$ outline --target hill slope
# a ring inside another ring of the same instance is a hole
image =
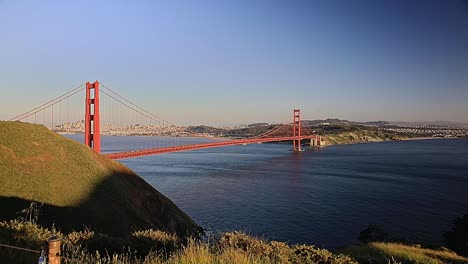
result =
[[[384,264],[393,263],[436,264],[448,263],[457,264],[464,264],[468,263],[468,258],[459,255],[445,248],[435,249],[423,248],[419,245],[408,245],[390,242],[374,242],[367,244],[362,244],[350,246],[340,250],[339,253],[351,256],[360,263]],[[388,261],[392,259],[395,261]]]
[[[355,143],[374,142],[378,142],[390,140],[400,140],[406,138],[402,136],[392,133],[379,130],[372,128],[363,128],[365,127],[349,131],[343,131],[324,135],[323,138],[327,144],[335,145],[336,144],[350,144]]]
[[[94,152],[86,146],[51,132],[45,126],[16,122],[0,122],[0,209],[0,218],[6,219],[16,217],[17,212],[28,207],[32,200],[43,204],[38,222],[49,227],[54,221],[56,226],[65,230],[80,229],[86,226],[101,232],[122,235],[128,234],[131,230],[154,228],[182,235],[188,233],[192,234],[202,230],[192,220],[167,198],[156,190],[128,168],[117,162],[106,158]]]

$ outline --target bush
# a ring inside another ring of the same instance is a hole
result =
[[[122,238],[109,236],[85,229],[64,234],[43,228],[33,223],[14,221],[0,223],[0,240],[16,246],[22,246],[33,249],[39,249],[50,236],[55,235],[62,237],[63,245],[63,263],[99,263],[126,264],[134,263],[138,264],[181,263],[247,263],[251,264],[284,263],[355,264],[354,260],[347,256],[334,254],[326,249],[320,249],[313,246],[300,245],[290,246],[284,242],[268,241],[250,236],[241,232],[229,232],[224,234],[212,243],[198,241],[190,239],[185,243],[178,239],[176,235],[156,230],[135,231],[131,236]],[[11,253],[1,255],[6,260],[23,258],[28,264],[37,260],[37,256]]]
[[[349,256],[341,255],[336,255],[325,249],[320,249],[313,246],[303,245],[297,245],[293,247],[293,254],[291,260],[292,263],[296,264],[307,263],[326,264],[330,263],[331,264],[356,264],[358,263]]]
[[[464,256],[468,256],[468,214],[465,214],[462,218],[458,218],[453,221],[454,226],[453,226],[451,231],[446,232],[444,235],[445,240],[448,248],[452,249],[455,252],[459,254]]]
[[[61,232],[54,232],[48,229],[43,228],[40,226],[30,222],[24,222],[17,220],[13,220],[9,221],[0,222],[0,241],[9,242],[13,242],[17,245],[24,247],[31,248],[40,248],[44,246],[46,241],[52,236],[55,235],[62,236]]]
[[[271,241],[268,245],[272,248],[270,253],[269,258],[273,263],[288,263],[291,254],[291,250],[290,248],[286,243],[282,242],[275,241]]]
[[[241,232],[227,232],[218,240],[218,246],[221,251],[240,249],[245,252],[250,256],[261,260],[265,260],[269,263],[307,263],[330,264],[352,264],[358,263],[346,255],[337,255],[325,249],[320,249],[313,246],[301,245],[296,245],[292,247],[283,242],[273,241],[269,242],[249,236]]]
[[[65,237],[64,242],[65,244],[76,245],[82,245],[93,239],[95,234],[94,232],[87,229],[86,229],[82,231],[75,231],[71,232]]]
[[[234,232],[228,232],[223,234],[218,242],[219,249],[224,250],[230,248],[235,248],[240,249],[246,252],[259,256],[269,256],[272,250],[270,246],[264,241],[257,238],[254,238],[246,234],[241,232],[236,231]]]
[[[358,237],[358,240],[364,243],[377,242],[382,242],[387,241],[389,237],[388,235],[383,229],[376,225],[370,225],[365,229],[361,231]]]
[[[156,251],[168,255],[177,249],[179,244],[179,240],[175,234],[171,234],[158,230],[148,229],[150,230],[137,231],[132,234],[131,244],[133,249],[140,253],[147,254],[151,251]]]

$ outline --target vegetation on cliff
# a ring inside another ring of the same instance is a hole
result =
[[[391,263],[406,263],[429,264],[441,264],[445,263],[460,264],[464,264],[468,263],[468,258],[458,255],[452,251],[445,248],[434,249],[424,248],[419,245],[408,245],[399,243],[387,242],[372,242],[370,243],[351,246],[339,251],[340,253],[352,256],[354,258],[360,263],[384,264]]]
[[[64,230],[80,229],[85,226],[97,231],[117,235],[128,235],[134,230],[154,228],[181,235],[198,233],[201,229],[192,220],[167,198],[156,190],[128,168],[117,162],[106,158],[94,152],[86,146],[51,132],[45,126],[18,122],[0,122],[0,209],[0,219],[12,219],[18,217],[18,212],[30,206],[32,200],[41,206],[41,214],[38,218],[40,224],[50,226],[54,223]]]
[[[277,241],[269,241],[253,237],[241,232],[228,232],[206,241],[189,240],[183,244],[177,237],[166,232],[154,230],[138,231],[125,238],[104,235],[87,229],[65,233],[41,227],[33,223],[16,221],[0,221],[0,242],[5,243],[5,240],[14,245],[34,249],[40,249],[46,239],[53,235],[61,236],[63,245],[63,257],[62,263],[104,263],[121,264],[134,263],[139,264],[205,263],[228,264],[245,263],[260,264],[274,263],[297,264],[301,263],[342,264],[368,263],[377,264],[395,264],[404,263],[421,264],[431,263],[435,264],[450,263],[457,264],[468,263],[468,258],[462,257],[445,248],[433,249],[424,248],[419,245],[404,244],[393,242],[373,242],[354,245],[334,252],[324,249],[309,245],[292,245]],[[7,263],[34,263],[38,258],[40,254],[15,250],[6,250],[0,247],[0,259]]]
[[[219,264],[224,263],[294,263],[353,264],[358,263],[347,255],[335,254],[327,250],[307,245],[289,245],[285,243],[276,241],[268,241],[252,237],[240,232],[228,232],[206,242],[193,240],[183,243],[175,236],[164,232],[151,230],[135,232],[125,239],[104,235],[88,230],[67,233],[55,232],[32,223],[15,221],[0,222],[0,241],[7,241],[18,246],[35,249],[39,249],[45,240],[52,235],[61,236],[63,245],[63,263],[111,263],[115,264],[134,263],[165,263],[169,264],[176,263],[208,264],[213,263]],[[34,253],[11,250],[4,251],[0,247],[0,258],[10,263],[33,263],[40,256]]]
[[[325,141],[327,145],[344,144],[360,143],[371,142],[378,142],[392,140],[399,140],[404,139],[409,137],[394,133],[377,129],[378,128],[359,126],[325,126],[317,129],[317,133],[322,136]]]
[[[385,131],[376,127],[360,125],[345,120],[331,119],[326,120],[308,121],[304,121],[302,125],[302,130],[304,135],[309,135],[312,131],[317,134],[322,136],[327,145],[344,144],[371,142],[378,142],[392,140],[400,140],[418,136],[415,134],[405,134],[388,131]],[[206,126],[190,127],[188,129],[189,131],[199,133],[208,133],[216,136],[235,137],[243,138],[257,136],[270,130],[276,127],[278,125],[269,125],[265,123],[260,123],[258,124],[253,124],[243,128],[223,129]],[[276,136],[291,136],[291,127],[286,126],[274,132]],[[322,125],[322,121],[327,121],[327,125]]]
[[[14,122],[0,122],[0,220],[0,243],[39,250],[47,239],[53,235],[61,236],[64,246],[63,263],[296,263],[384,263],[468,263],[468,259],[444,248],[424,248],[418,245],[373,241],[375,238],[385,240],[385,235],[367,234],[364,243],[351,246],[333,252],[310,245],[292,245],[282,242],[255,238],[240,232],[228,232],[205,241],[186,239],[186,234],[195,235],[202,230],[169,200],[125,166],[96,154],[87,147],[53,133],[43,126]],[[455,221],[454,229],[446,233],[447,245],[460,254],[466,254],[466,230],[468,215]],[[39,254],[0,248],[0,261],[8,263],[31,263],[37,261]],[[365,141],[389,138],[384,134],[379,134],[379,130],[361,129],[357,131],[338,131],[342,135],[350,132]],[[325,132],[330,139],[336,131]],[[352,139],[343,139],[342,144]]]

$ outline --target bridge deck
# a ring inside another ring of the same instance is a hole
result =
[[[154,155],[167,153],[201,149],[213,148],[220,147],[228,146],[249,144],[260,143],[272,142],[287,141],[297,140],[299,137],[294,137],[285,137],[263,138],[244,139],[215,142],[186,145],[157,148],[148,149],[122,152],[107,154],[103,155],[108,158],[116,160],[119,159],[133,158],[138,157]],[[315,139],[319,136],[316,135],[311,136],[302,136],[298,139]]]

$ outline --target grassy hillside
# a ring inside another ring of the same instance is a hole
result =
[[[173,203],[129,169],[118,162],[105,158],[81,144],[51,132],[45,126],[16,122],[0,122],[0,209],[0,219],[17,218],[17,212],[29,206],[32,200],[43,204],[38,222],[49,227],[53,223],[64,230],[81,228],[87,226],[97,231],[115,234],[127,234],[133,230],[154,228],[180,234],[197,232],[201,229]]]
[[[426,264],[449,263],[457,264],[468,263],[468,259],[443,248],[439,249],[429,249],[414,245],[376,242],[351,246],[335,252],[309,245],[289,244],[277,241],[269,241],[253,237],[241,232],[228,232],[204,241],[195,241],[191,240],[187,243],[183,243],[174,236],[161,231],[151,230],[136,232],[124,239],[107,236],[88,230],[67,233],[55,232],[27,222],[9,221],[0,223],[0,241],[8,241],[12,244],[32,249],[39,249],[43,242],[52,235],[56,235],[62,238],[63,246],[62,255],[66,257],[62,263],[94,263],[125,264],[130,263],[141,264],[158,263],[165,264],[188,263],[201,263],[232,264],[236,263],[255,264],[279,263],[284,264],[314,263],[327,264],[349,264],[366,263],[379,264],[422,263]],[[7,263],[34,263],[40,254],[14,250],[3,250],[0,246],[0,259]]]
[[[174,236],[161,231],[149,230],[132,233],[129,237],[122,239],[101,235],[89,230],[66,233],[57,233],[28,222],[11,221],[7,222],[0,222],[0,242],[5,240],[14,245],[37,250],[47,238],[54,234],[62,238],[63,246],[63,263],[75,263],[144,264],[179,264],[183,263],[192,264],[225,264],[250,263],[254,264],[285,263],[358,264],[352,258],[309,245],[289,245],[283,242],[265,240],[252,237],[240,232],[229,232],[205,241],[190,240],[186,243],[182,243]],[[0,259],[7,263],[34,263],[40,254],[14,250],[3,250],[0,246]]]
[[[414,246],[395,243],[374,242],[369,244],[358,245],[347,247],[339,252],[351,256],[361,263],[386,264],[389,263],[389,259],[394,260],[394,263],[404,263],[427,264],[435,264],[450,263],[459,264],[468,263],[468,258],[460,256],[450,250],[444,249],[432,249],[422,248],[419,246]]]
[[[358,143],[369,142],[379,142],[389,140],[398,140],[408,138],[391,132],[385,132],[376,128],[360,126],[351,125],[339,126],[325,126],[316,129],[318,134],[322,135],[327,145],[344,144]]]

